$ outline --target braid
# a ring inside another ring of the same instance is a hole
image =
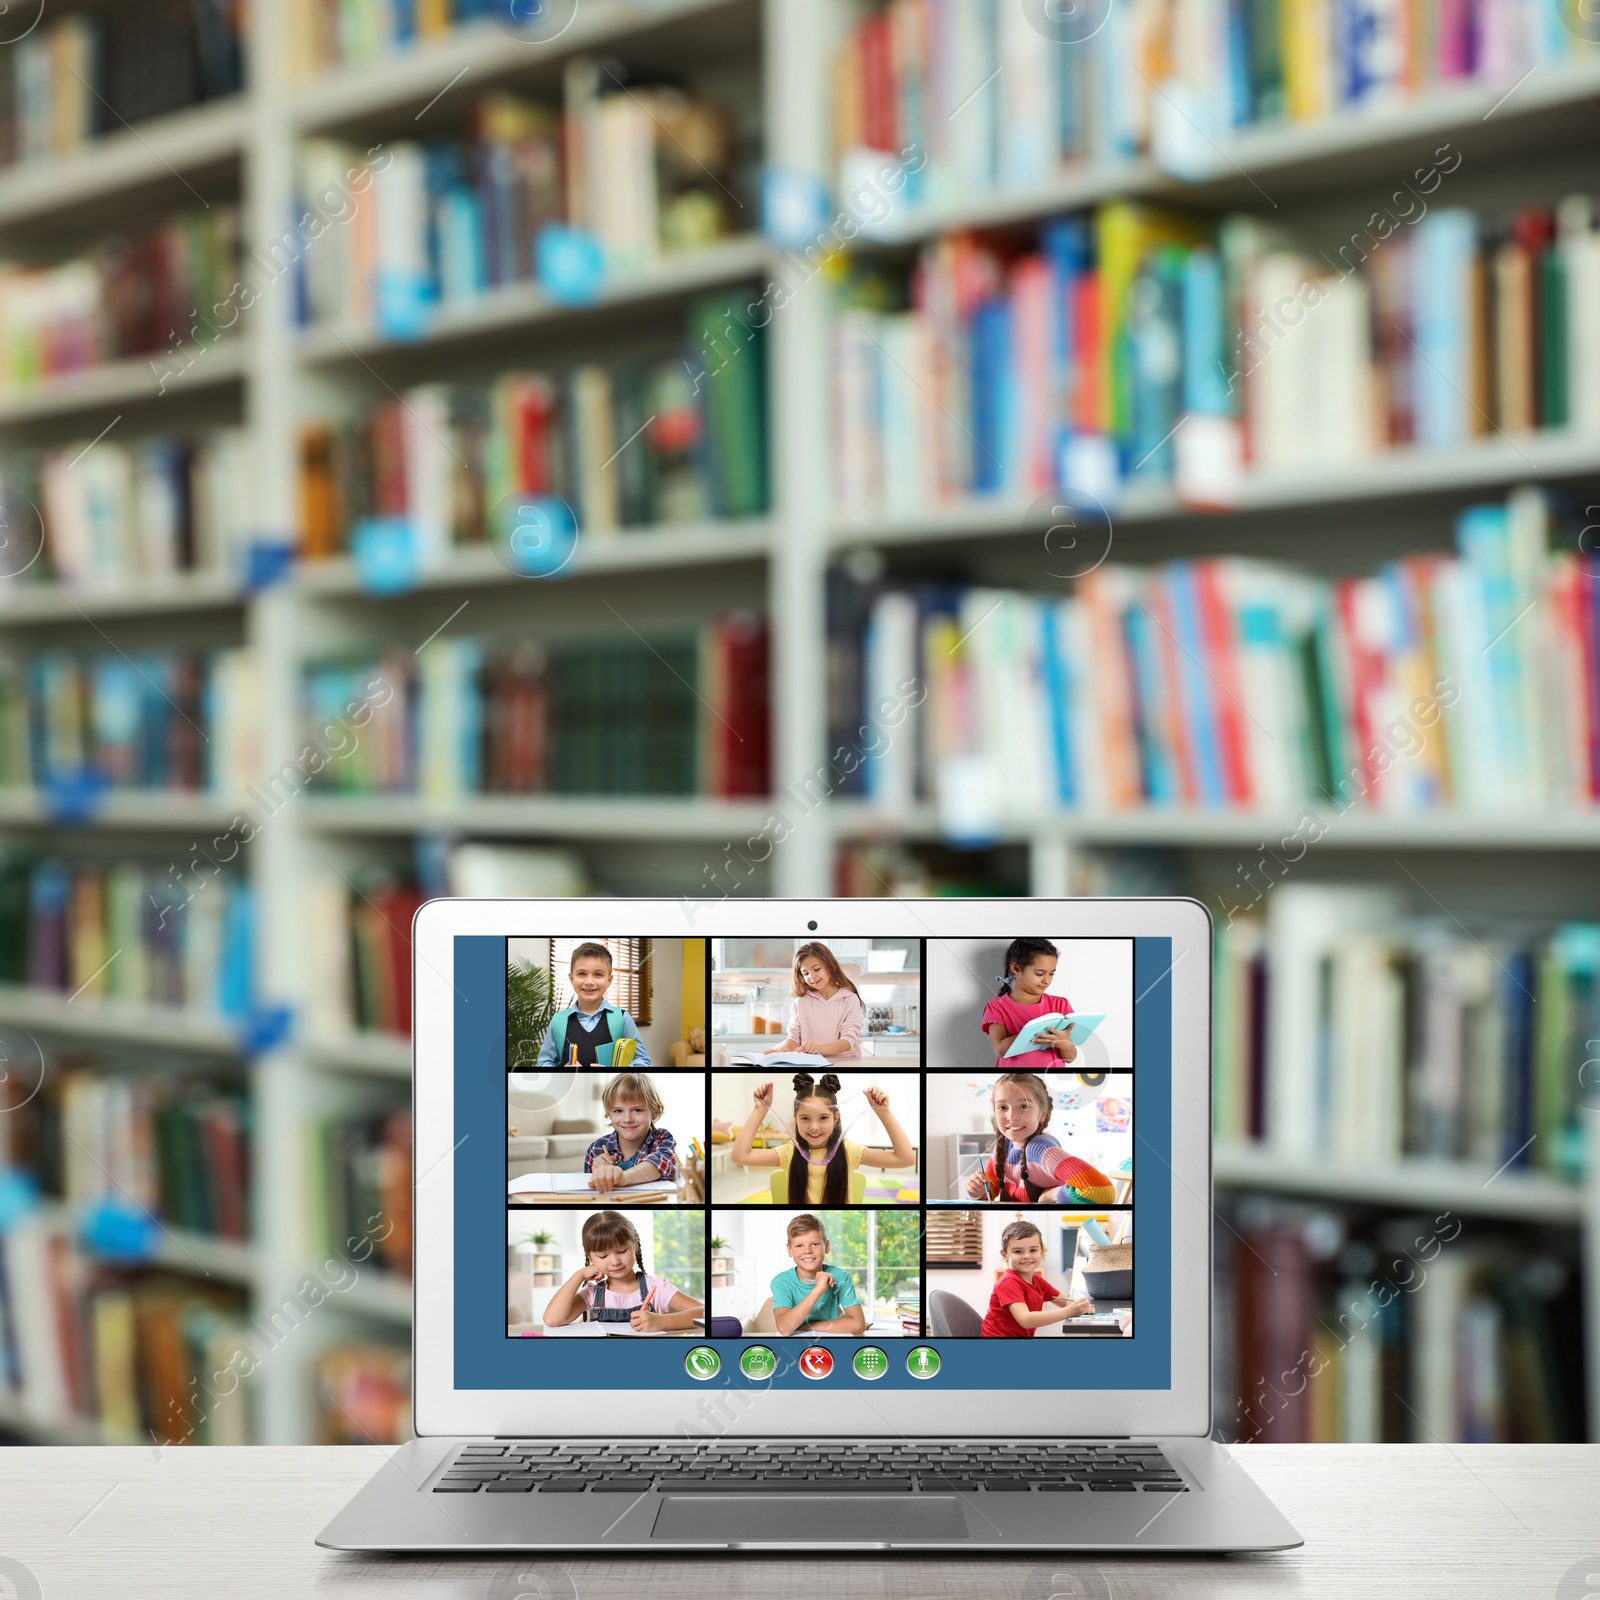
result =
[[[1007,1161],[1009,1142],[1005,1135],[996,1128],[994,1149],[992,1159],[996,1175],[997,1199],[1006,1199],[1005,1188]]]

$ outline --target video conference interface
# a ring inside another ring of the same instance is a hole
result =
[[[587,938],[511,937],[506,942],[506,1340],[601,1338],[683,1341],[687,1370],[711,1375],[724,1357],[748,1367],[797,1351],[800,1370],[848,1362],[870,1379],[895,1340],[912,1376],[933,1376],[946,1340],[1133,1339],[1135,1007],[1133,939],[634,938],[601,928]]]

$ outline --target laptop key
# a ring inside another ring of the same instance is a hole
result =
[[[592,1486],[594,1492],[635,1492],[649,1489],[653,1480],[648,1476],[617,1476],[615,1477],[603,1477],[595,1481]]]
[[[991,1492],[1025,1492],[1032,1488],[1031,1480],[1021,1477],[997,1476],[986,1479],[985,1484],[986,1489]]]
[[[535,1485],[530,1481],[518,1482],[514,1481],[503,1481],[484,1485],[486,1493],[531,1493]]]
[[[470,1482],[442,1482],[433,1486],[433,1492],[450,1493],[464,1493],[477,1492],[483,1485],[479,1480]]]
[[[1181,1482],[1162,1482],[1143,1484],[1144,1492],[1151,1493],[1169,1493],[1188,1492],[1188,1486]]]
[[[539,1492],[582,1492],[592,1480],[588,1477],[559,1476],[547,1479],[539,1487]]]
[[[1037,1488],[1042,1491],[1049,1492],[1083,1492],[1085,1487],[1081,1483],[1066,1481],[1046,1481],[1038,1484]]]
[[[1094,1482],[1088,1485],[1090,1492],[1135,1492],[1135,1487],[1132,1483],[1106,1482]]]

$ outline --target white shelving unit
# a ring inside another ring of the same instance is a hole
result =
[[[533,634],[614,584],[671,609],[710,591],[767,606],[772,634],[775,795],[802,795],[825,769],[824,573],[835,555],[1001,545],[1036,536],[1045,521],[1010,502],[969,502],[913,518],[841,522],[830,505],[826,287],[818,276],[802,286],[768,327],[772,511],[760,520],[635,532],[586,541],[559,584],[529,585],[482,551],[457,554],[398,597],[368,594],[350,561],[314,564],[255,594],[225,574],[63,592],[0,583],[0,645],[26,651],[66,634],[89,645],[125,626],[185,639],[193,628],[230,628],[258,657],[264,767],[279,768],[295,755],[297,673],[309,654],[382,637],[414,645],[438,624],[460,632],[519,615]],[[256,245],[276,237],[291,209],[297,139],[354,131],[364,139],[429,137],[428,114],[582,51],[616,48],[640,59],[728,37],[750,41],[749,71],[761,74],[763,160],[827,182],[831,178],[829,74],[845,0],[589,0],[552,44],[522,45],[487,23],[374,66],[291,84],[281,7],[255,6],[248,94],[153,123],[46,166],[0,172],[0,236],[20,239],[93,218],[184,207],[191,179],[235,187]],[[258,450],[261,530],[288,538],[296,527],[297,428],[343,383],[385,383],[400,364],[538,364],[544,339],[570,340],[724,285],[763,284],[791,259],[751,233],[607,285],[593,305],[556,305],[534,288],[505,289],[436,320],[424,339],[401,344],[362,328],[296,328],[284,282],[263,294],[234,343],[208,347],[165,396],[146,362],[122,364],[0,399],[0,430],[88,438],[120,413],[126,429],[176,426],[167,416],[239,407]],[[952,227],[1020,224],[1118,195],[1184,198],[1211,209],[1250,204],[1252,179],[1268,175],[1285,195],[1376,167],[1404,144],[1450,140],[1467,156],[1522,142],[1579,141],[1600,100],[1600,66],[1538,73],[1509,95],[1473,86],[1382,112],[1247,134],[1221,148],[1213,169],[1183,184],[1144,159],[1075,171],[1037,189],[975,196],[961,206],[898,212],[862,249],[902,253]],[[604,836],[681,864],[681,890],[715,900],[723,845],[761,830],[771,810],[764,802],[484,797],[446,806],[408,797],[299,795],[268,820],[247,850],[262,931],[259,988],[268,1003],[303,1003],[303,892],[331,849],[352,860],[429,834],[557,842]],[[181,1240],[209,1270],[249,1285],[263,1314],[294,1295],[309,1265],[304,1126],[323,1106],[403,1098],[410,1052],[401,1040],[297,1034],[245,1066],[235,1031],[208,1018],[0,989],[0,1020],[49,1040],[135,1044],[241,1062],[255,1097],[258,1236],[246,1251]],[[1248,480],[1240,513],[1410,503],[1534,479],[1600,478],[1600,439],[1541,434],[1445,453],[1400,450],[1348,470]],[[1582,1227],[1588,1277],[1592,1434],[1600,1434],[1600,1163],[1582,1192],[1541,1179],[1416,1163],[1359,1178],[1372,1201]],[[998,824],[994,841],[1024,848],[1031,893],[1065,893],[1073,851],[1116,845],[1245,851],[1295,818],[1151,810],[1111,815],[1034,815]],[[1329,828],[1318,855],[1489,850],[1520,859],[1600,851],[1600,813],[1550,816],[1342,816]],[[410,1286],[365,1266],[351,1291],[333,1296],[261,1368],[264,1439],[285,1444],[311,1437],[313,1363],[330,1340],[363,1332],[395,1338],[410,1320]],[[795,807],[765,876],[739,890],[802,897],[830,894],[835,851],[850,841],[938,842],[936,812],[887,813],[854,801]],[[215,797],[111,794],[92,816],[94,849],[185,847],[200,829],[224,829],[236,808]],[[1217,1184],[1337,1198],[1355,1176],[1231,1147],[1217,1152]],[[1187,510],[1168,491],[1134,489],[1112,510],[1116,524],[1224,536],[1228,518]],[[0,829],[13,838],[60,830],[44,796],[0,792]]]

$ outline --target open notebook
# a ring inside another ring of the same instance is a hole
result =
[[[607,1197],[592,1188],[589,1173],[534,1173],[510,1180],[508,1184],[508,1194],[535,1193],[594,1193],[599,1200]],[[629,1194],[652,1193],[671,1193],[676,1191],[676,1184],[668,1179],[628,1185],[623,1192]]]

